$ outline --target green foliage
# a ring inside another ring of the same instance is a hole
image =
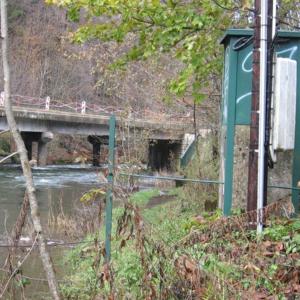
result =
[[[219,165],[218,157],[213,154],[216,147],[217,149],[217,139],[215,135],[210,135],[203,138],[199,138],[197,146],[197,155],[195,155],[183,172],[186,178],[207,179],[215,180],[218,179]],[[183,187],[180,196],[182,200],[182,206],[187,209],[193,209],[196,213],[203,214],[204,211],[213,211],[217,208],[218,194],[218,185],[198,183],[186,183]]]
[[[196,102],[202,101],[203,97],[201,90],[211,85],[212,77],[221,75],[222,63],[222,49],[218,41],[225,31],[232,23],[233,10],[224,10],[221,6],[234,7],[237,1],[218,0],[218,4],[211,0],[197,1],[176,1],[170,0],[166,1],[150,0],[145,1],[135,0],[128,1],[108,0],[46,0],[47,3],[66,7],[68,11],[68,17],[75,22],[81,21],[82,24],[72,36],[72,41],[81,43],[95,39],[103,41],[115,41],[122,44],[129,35],[133,35],[137,38],[124,56],[118,58],[112,65],[117,66],[122,66],[128,62],[135,60],[143,60],[167,52],[171,53],[173,57],[183,62],[185,67],[180,73],[178,77],[170,82],[170,91],[178,95],[182,95],[188,91],[192,93]],[[86,14],[80,13],[84,10]]]
[[[210,232],[210,236],[204,236],[210,231],[209,227],[213,221],[203,218],[202,225],[196,228],[200,237],[205,241],[193,244],[183,250],[200,265],[200,270],[207,274],[208,278],[206,284],[209,293],[210,280],[214,277],[214,282],[218,282],[219,287],[226,299],[232,298],[229,296],[232,291],[227,288],[232,285],[236,299],[246,299],[253,293],[263,298],[267,296],[276,295],[276,299],[286,299],[287,287],[291,282],[291,280],[297,284],[297,277],[295,280],[292,270],[298,274],[299,270],[299,264],[298,264],[300,249],[300,226],[299,219],[291,219],[277,218],[271,221],[265,229],[263,234],[258,240],[255,231],[251,230],[242,230],[232,228],[229,232],[214,237],[214,232]],[[223,227],[219,221],[219,227]],[[236,219],[238,223],[239,215]],[[239,228],[243,228],[241,224]],[[195,230],[191,227],[191,231]],[[250,294],[246,294],[249,290]]]
[[[263,232],[264,237],[266,237],[274,241],[277,241],[282,240],[283,237],[287,236],[289,232],[289,228],[288,227],[281,224],[266,228]]]
[[[80,202],[87,204],[87,203],[91,203],[97,200],[98,199],[103,199],[105,197],[106,193],[106,192],[101,189],[92,189],[86,193],[80,198]]]
[[[187,219],[184,225],[185,230],[189,232],[190,231],[196,229],[204,230],[204,229],[209,227],[210,223],[208,222],[212,222],[215,221],[221,217],[222,217],[223,214],[221,209],[216,209],[213,213],[203,212],[203,214],[197,218]]]
[[[191,1],[173,0],[162,1],[156,0],[149,0],[145,1],[135,0],[46,0],[46,2],[67,8],[69,20],[82,24],[72,36],[72,41],[80,43],[96,39],[103,41],[114,41],[121,44],[130,36],[135,36],[134,41],[123,56],[119,57],[112,63],[112,67],[122,67],[132,60],[143,60],[166,52],[171,53],[173,57],[183,62],[184,66],[177,78],[173,79],[169,85],[170,91],[178,95],[188,94],[193,96],[195,103],[201,102],[204,98],[203,91],[213,87],[215,79],[220,77],[222,69],[222,48],[218,42],[228,27],[243,27],[248,26],[248,18],[253,7],[253,0],[220,0],[216,1],[206,0],[195,0]],[[294,18],[297,26],[297,11],[294,0],[284,0],[280,2],[279,17],[284,20],[290,15],[289,23]]]
[[[0,141],[0,155],[5,156],[9,154],[10,152],[10,145],[8,141],[9,140],[5,138],[1,138]]]
[[[131,197],[130,202],[139,205],[142,213],[142,226],[145,230],[147,241],[144,246],[146,257],[151,263],[151,282],[154,288],[158,291],[160,287],[159,277],[156,269],[162,258],[163,266],[162,273],[168,286],[175,286],[180,281],[174,261],[182,257],[188,257],[188,265],[196,265],[200,270],[204,299],[248,299],[250,295],[267,297],[275,295],[279,299],[284,299],[284,292],[290,281],[289,276],[285,275],[284,283],[281,275],[296,270],[299,266],[297,262],[300,251],[300,219],[293,219],[275,218],[268,222],[263,234],[258,240],[255,230],[243,228],[243,224],[238,224],[240,215],[232,216],[237,219],[227,231],[222,227],[227,221],[221,217],[221,212],[203,213],[196,218],[193,209],[188,209],[183,212],[179,199],[147,209],[146,205],[152,197],[159,195],[157,190],[139,192]],[[122,237],[113,235],[112,246],[112,265],[114,273],[114,285],[115,291],[119,298],[144,299],[145,295],[143,291],[145,275],[138,247],[133,233],[133,239],[129,238],[122,244],[127,235],[126,232]],[[93,266],[97,257],[96,247],[91,246],[94,237],[89,237],[86,244],[80,245],[69,254],[67,262],[71,269],[71,274],[67,279],[69,283],[62,286],[64,299],[91,299],[97,295],[107,296],[108,288],[100,289],[97,279],[99,274]],[[153,251],[157,245],[162,245],[164,249],[164,258]],[[114,208],[115,223],[122,214],[123,208]],[[177,298],[185,300],[191,288],[185,286],[186,294],[182,294]],[[171,189],[169,194],[178,195],[183,188]]]
[[[86,238],[86,242],[78,246],[69,252],[69,253],[64,259],[64,264],[66,264],[67,268],[71,270],[70,275],[66,276],[66,283],[60,285],[60,289],[64,299],[73,300],[89,300],[97,294],[99,290],[99,285],[97,273],[93,267],[97,254],[94,247],[92,247],[93,243],[94,237],[90,236]]]
[[[17,281],[17,286],[25,288],[27,286],[31,284],[31,281],[27,278],[22,277],[21,279]]]
[[[142,214],[151,234],[150,238],[155,242],[165,242],[169,244],[174,244],[183,237],[187,232],[184,226],[187,218],[190,218],[191,212],[181,213],[180,201],[178,199],[149,209],[145,208],[150,199],[159,195],[159,190],[148,190],[135,193],[130,197],[129,201],[137,205],[143,210]],[[105,296],[106,290],[99,290],[99,282],[97,285],[97,273],[93,267],[97,255],[93,246],[94,236],[90,236],[83,245],[78,246],[69,253],[66,258],[65,263],[70,269],[70,275],[65,277],[66,283],[61,285],[61,289],[64,299],[74,300],[85,299],[91,299],[98,293]],[[121,237],[113,235],[112,244],[112,259],[114,274],[114,285],[119,298],[142,299],[142,292],[141,287],[143,283],[143,272],[139,255],[134,241],[128,240],[125,246],[120,248]],[[122,207],[118,207],[113,209],[113,233],[116,229],[116,224],[123,211]],[[160,258],[152,254],[150,258],[154,265],[158,264]],[[164,271],[169,274],[173,274],[172,264],[169,264]],[[175,196],[178,193],[178,189],[171,189],[170,194]],[[99,236],[103,239],[104,235],[102,231]],[[156,277],[152,280],[156,283]]]
[[[140,259],[132,243],[128,243],[124,249],[116,249],[112,257],[114,263],[116,275],[116,285],[119,290],[119,294],[127,293],[127,294],[134,298],[138,298],[141,294],[140,287],[142,283],[143,276],[142,268],[140,263]]]
[[[299,236],[298,232],[300,232],[300,220],[297,219],[292,221],[290,220],[284,220],[280,223],[275,224],[271,223],[263,232],[263,237],[269,239],[273,241],[288,241],[292,235],[294,239],[295,238],[296,238],[295,242],[297,243]]]
[[[8,23],[12,23],[23,18],[25,15],[24,9],[19,5],[17,3],[13,3],[9,2],[8,5]]]

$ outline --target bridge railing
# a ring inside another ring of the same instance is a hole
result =
[[[111,106],[101,106],[94,103],[88,103],[84,101],[64,102],[47,97],[43,98],[26,96],[15,94],[11,96],[12,105],[18,107],[25,107],[42,110],[49,111],[60,111],[65,112],[85,114],[104,115],[109,115],[114,114],[120,117],[123,117],[127,119],[140,119],[138,120],[145,119],[155,121],[163,121],[171,123],[192,123],[191,112],[187,112],[185,115],[179,114],[174,114],[160,113],[149,109],[139,110],[134,111],[130,108],[126,109],[119,109],[115,107]],[[0,92],[0,107],[4,105],[4,92]]]

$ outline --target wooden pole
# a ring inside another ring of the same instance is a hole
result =
[[[260,44],[260,0],[255,0],[255,23],[254,30],[253,53],[252,92],[251,116],[250,135],[249,155],[248,176],[248,183],[247,206],[247,211],[256,210],[257,208],[257,198],[258,176],[258,143],[259,121],[259,101],[260,81],[259,77],[260,71],[260,50],[259,52]]]

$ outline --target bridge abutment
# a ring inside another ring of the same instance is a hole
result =
[[[150,140],[149,145],[149,158],[148,165],[152,170],[157,171],[164,170],[175,171],[177,167],[180,157],[181,147],[182,141],[172,140]]]

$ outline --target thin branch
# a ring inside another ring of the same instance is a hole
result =
[[[5,131],[1,131],[0,134],[0,135],[4,134],[8,132],[10,132],[10,130],[3,130]]]
[[[8,159],[18,154],[19,152],[20,151],[15,151],[17,152],[12,153],[0,160],[0,163],[2,163]]]
[[[153,26],[164,28],[168,28],[168,26],[162,23],[158,23],[151,19],[151,20],[142,19],[142,18],[135,16],[131,16],[132,19],[138,22],[150,25],[150,27]],[[185,30],[192,30],[196,32],[198,32],[205,29],[194,26],[183,26],[182,29]]]
[[[17,273],[20,269],[21,267],[29,256],[34,248],[34,247],[36,243],[38,238],[38,234],[36,234],[36,236],[31,248],[30,249],[21,262],[19,263],[17,268],[12,272],[9,278],[4,287],[0,296],[0,299],[2,299],[8,287],[11,280]]]
[[[49,281],[45,278],[41,278],[33,277],[22,274],[20,274],[21,278],[28,279],[34,281],[38,281],[45,282]],[[0,271],[6,273],[10,273],[10,271],[9,270],[4,268],[0,268]],[[58,280],[58,282],[64,283],[68,283],[68,281],[64,280]]]

